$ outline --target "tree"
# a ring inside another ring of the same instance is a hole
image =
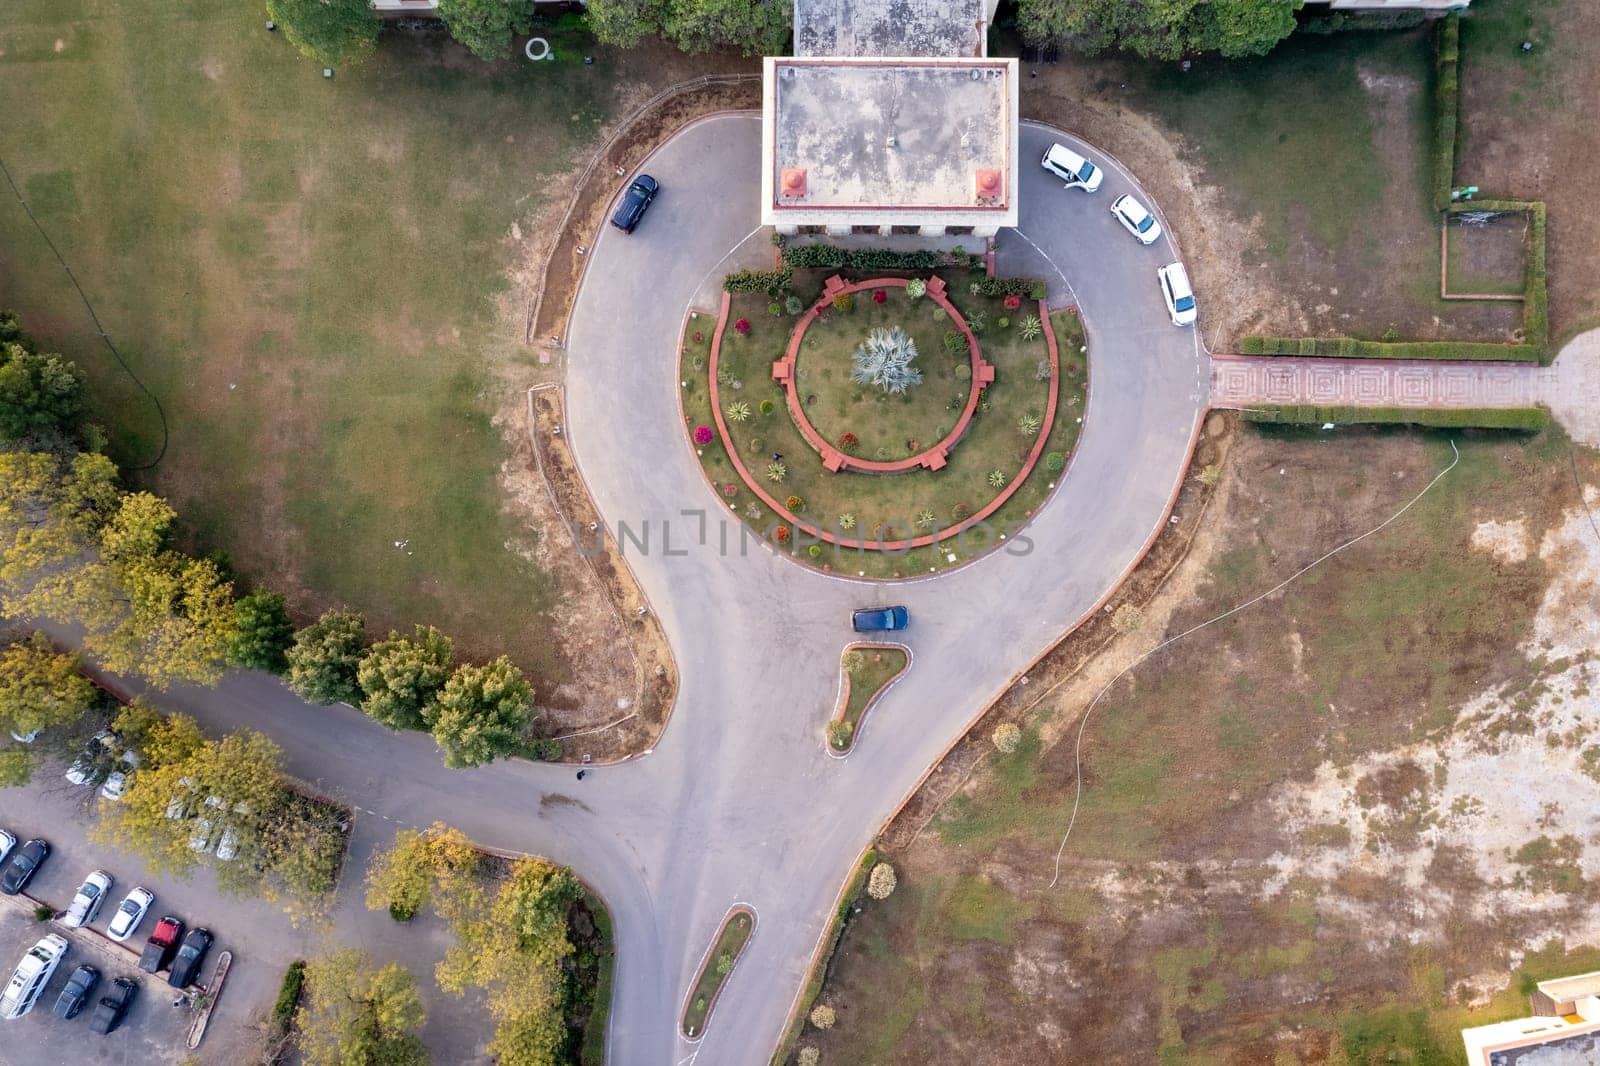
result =
[[[152,705],[141,695],[119,710],[112,727],[126,746],[139,752],[145,772],[189,760],[205,745],[206,739],[198,724],[192,717],[182,714],[164,714]]]
[[[56,356],[36,353],[21,342],[0,342],[0,437],[15,440],[35,431],[62,428],[75,420],[81,412],[83,380],[75,365]]]
[[[903,395],[909,387],[922,383],[921,371],[911,365],[918,355],[915,343],[900,326],[873,329],[866,340],[856,348],[852,356],[851,380],[857,384],[875,386],[892,395]]]
[[[825,1004],[818,1004],[812,1008],[809,1017],[812,1025],[819,1029],[824,1030],[831,1028],[835,1024],[836,1014],[834,1008]]]
[[[93,630],[115,623],[122,600],[110,567],[96,557],[99,530],[119,506],[115,466],[101,454],[80,452],[67,463],[48,453],[0,452],[0,607],[7,615],[47,617]]]
[[[1019,749],[1022,737],[1020,728],[1012,723],[1003,723],[994,729],[991,735],[992,744],[1001,754],[1011,754]]]
[[[428,1053],[417,1035],[426,1019],[413,975],[395,962],[376,970],[370,957],[357,949],[345,949],[309,962],[305,971],[305,1000],[298,1017],[302,1058],[308,1066],[411,1066],[428,1062]]]
[[[1188,54],[1216,51],[1227,58],[1263,54],[1295,28],[1294,15],[1304,0],[1065,0],[1021,0],[1017,19],[1025,41],[1036,46],[1064,42],[1081,51],[1092,53],[1115,47],[1149,59],[1176,60]]]
[[[521,743],[520,734],[532,717],[533,691],[518,668],[504,655],[484,666],[462,665],[449,679],[438,695],[436,715],[432,724],[432,736],[443,750],[445,766],[456,768],[480,765],[518,749]]]
[[[367,873],[367,907],[374,910],[387,909],[398,919],[407,919],[433,902],[435,891],[455,899],[472,882],[483,859],[463,833],[438,821],[426,830],[403,829],[397,832],[393,846],[375,858]]]
[[[30,783],[33,766],[31,752],[23,747],[10,747],[0,751],[0,787],[21,787]]]
[[[329,610],[318,621],[296,633],[293,644],[287,651],[289,687],[304,699],[315,703],[330,704],[340,702],[357,703],[361,697],[356,675],[362,657],[365,619],[356,612]]]
[[[868,894],[872,899],[881,901],[886,899],[893,893],[897,886],[897,878],[895,870],[891,864],[884,862],[879,862],[873,868],[869,876],[868,885]]]
[[[785,52],[790,34],[792,5],[774,0],[593,0],[586,6],[591,28],[601,42],[626,48],[636,46],[645,35],[660,34],[687,51],[700,52],[715,48],[736,48],[747,54],[771,54]]]
[[[330,68],[344,63],[355,64],[372,53],[382,23],[367,0],[267,0],[266,6],[269,17],[282,28],[290,42],[304,54]]]
[[[533,11],[532,0],[439,0],[438,13],[454,38],[481,59],[492,60],[503,58],[510,50],[513,34],[526,32],[530,24]]]
[[[448,679],[453,661],[453,642],[432,627],[417,625],[410,639],[391,632],[388,639],[372,645],[359,665],[357,679],[363,694],[361,708],[368,715],[394,729],[424,729],[434,718],[434,701]]]
[[[34,632],[26,639],[12,644],[0,651],[0,729],[20,735],[25,735],[78,721],[91,705],[95,697],[95,687],[81,672],[81,663],[76,655],[57,652],[44,633]]]
[[[212,560],[196,560],[172,551],[153,557],[140,557],[113,565],[113,572],[126,597],[128,608],[119,623],[104,632],[92,632],[84,639],[84,647],[108,668],[119,673],[139,673],[159,689],[176,682],[214,685],[221,679],[234,631],[234,604],[231,584]]]
[[[285,599],[282,594],[265,590],[257,590],[237,599],[234,605],[234,626],[227,653],[228,662],[244,668],[281,673],[287,668],[286,650],[294,639],[294,630],[286,609]]]

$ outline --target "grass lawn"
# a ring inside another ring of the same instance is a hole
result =
[[[417,621],[440,625],[469,656],[507,651],[539,673],[559,670],[543,632],[554,589],[526,554],[536,534],[504,513],[496,479],[509,448],[491,416],[531,372],[532,353],[522,345],[510,272],[547,177],[568,167],[613,107],[607,56],[594,65],[471,62],[439,35],[386,30],[375,58],[328,81],[278,34],[265,33],[260,5],[211,0],[159,5],[107,0],[15,0],[0,28],[0,96],[7,102],[0,151],[127,358],[165,404],[173,436],[163,461],[136,481],[173,499],[195,549],[226,553],[245,579],[283,589],[301,618],[339,602],[366,611],[375,632]],[[151,461],[161,442],[155,413],[104,353],[66,281],[17,205],[8,198],[0,213],[0,304],[18,309],[27,329],[86,369],[94,415],[110,429],[113,455],[130,468]]]
[[[842,664],[850,683],[848,697],[843,706],[829,723],[843,723],[847,730],[840,735],[845,743],[839,744],[830,727],[830,743],[836,751],[848,751],[853,745],[862,715],[883,689],[906,668],[908,657],[903,649],[883,647],[864,647],[847,650],[842,658]]]
[[[768,315],[766,296],[735,296],[719,363],[723,404],[745,403],[751,415],[728,426],[746,468],[763,478],[774,453],[783,455],[783,481],[763,480],[763,488],[781,500],[796,495],[804,504],[800,517],[847,536],[894,540],[949,527],[985,506],[998,492],[988,480],[996,470],[1010,486],[1035,441],[1018,426],[1023,417],[1044,417],[1049,385],[1037,372],[1049,355],[1043,338],[1024,340],[1020,326],[1036,304],[1007,312],[1001,299],[972,295],[969,275],[955,270],[947,275],[950,299],[967,319],[988,320],[978,336],[986,359],[996,367],[996,377],[965,436],[951,449],[949,465],[939,471],[918,470],[896,475],[827,471],[788,415],[782,388],[771,379],[770,367],[783,353],[795,320]],[[1088,380],[1081,325],[1074,314],[1052,316],[1063,364],[1056,417],[1049,427],[1045,457],[984,529],[942,542],[937,549],[896,552],[822,548],[814,558],[794,544],[797,559],[841,571],[888,578],[956,565],[991,548],[1008,525],[1020,528],[1048,497],[1056,479],[1049,456],[1063,467],[1077,439]],[[924,382],[915,388],[938,400],[940,387],[948,393],[938,406],[945,420],[919,441],[926,447],[950,430],[967,398],[967,383],[952,372],[968,358],[944,352],[940,339],[946,329],[932,302],[924,299],[905,322],[917,337]],[[682,375],[687,432],[712,422],[705,365],[715,320],[703,316],[686,324]],[[707,474],[733,512],[763,534],[778,520],[741,482],[718,440],[698,449]],[[831,312],[827,327],[852,348],[876,321],[869,294],[859,294],[853,312]],[[870,411],[898,409],[899,400],[855,399],[856,386],[845,385],[840,410],[860,404]],[[821,277],[801,274],[794,285],[805,297],[820,292]],[[872,459],[864,432],[852,421],[848,426],[864,443],[858,454]],[[742,317],[751,323],[749,335],[739,336],[730,325]],[[884,439],[903,439],[910,431],[898,424]],[[846,423],[827,421],[826,432],[844,432]],[[808,384],[805,394],[823,396],[821,387]],[[761,402],[770,401],[773,411],[763,415]]]
[[[1447,792],[1498,776],[1497,753],[1533,742],[1528,765],[1561,766],[1588,734],[1526,737],[1548,673],[1567,668],[1522,651],[1551,602],[1552,565],[1581,565],[1536,547],[1566,521],[1588,538],[1562,438],[1553,430],[1533,439],[1481,434],[1460,436],[1461,464],[1393,526],[1314,570],[1282,593],[1156,656],[1127,676],[1097,708],[1083,738],[1084,801],[1054,888],[1054,857],[1073,805],[1075,724],[1047,747],[1037,720],[1014,753],[999,753],[908,851],[893,854],[902,887],[852,920],[820,998],[841,1008],[839,1026],[805,1037],[830,1062],[976,1061],[997,1044],[1030,1059],[1132,1062],[1455,1061],[1459,1027],[1527,1014],[1524,981],[1593,969],[1596,949],[1579,946],[1598,897],[1584,872],[1589,846],[1559,821],[1507,849],[1453,845],[1450,826],[1476,806]],[[1391,514],[1452,459],[1444,437],[1378,429],[1338,435],[1275,429],[1249,432],[1234,447],[1209,556],[1171,585],[1188,589],[1151,639],[1182,631],[1250,597]],[[1312,788],[1312,814],[1329,787],[1352,797],[1302,834],[1279,805],[1285,792]],[[1043,715],[1076,716],[1094,691],[1083,684],[1043,707]],[[1483,784],[1488,827],[1520,803]],[[1490,550],[1504,522],[1534,551]],[[1481,724],[1484,693],[1512,713],[1499,727]],[[1405,762],[1431,750],[1465,752],[1438,764]],[[1593,484],[1600,466],[1577,452],[1578,477]],[[1398,760],[1399,772],[1366,766],[1377,755]],[[1521,903],[1506,883],[1547,895]],[[1472,985],[1488,972],[1510,985]]]
[[[683,1015],[681,1026],[684,1034],[691,1037],[702,1035],[717,994],[743,950],[753,930],[753,916],[747,911],[737,911],[726,920],[719,933],[712,952],[707,956]]]

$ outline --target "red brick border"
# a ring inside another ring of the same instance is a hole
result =
[[[747,469],[733,444],[722,409],[717,373],[720,351],[728,323],[731,295],[724,291],[708,357],[707,372],[712,413],[723,447],[744,484],[777,515],[819,541],[845,548],[866,550],[897,551],[926,547],[956,536],[984,521],[1004,504],[1027,479],[1040,458],[1048,441],[1048,433],[1043,430],[1037,437],[1021,470],[1001,492],[980,510],[961,523],[935,533],[898,541],[876,541],[836,536],[814,524],[801,520],[771,495]],[[1038,308],[1052,373],[1043,427],[1053,427],[1059,397],[1060,365],[1057,341],[1050,323],[1050,313],[1045,300],[1039,300]]]
[[[983,358],[979,344],[965,319],[948,299],[944,282],[936,276],[928,279],[926,293],[946,314],[967,342],[971,369],[968,400],[954,428],[938,443],[906,459],[891,461],[862,460],[847,454],[827,440],[813,427],[805,413],[795,380],[800,346],[809,327],[826,311],[835,297],[878,288],[907,288],[910,280],[901,278],[883,278],[846,284],[837,274],[827,279],[821,297],[803,315],[792,332],[784,357],[773,364],[772,377],[783,385],[790,414],[800,432],[820,455],[825,468],[831,472],[851,469],[874,473],[902,473],[921,467],[936,471],[947,464],[949,452],[967,431],[974,416],[983,390],[994,380],[995,369]]]

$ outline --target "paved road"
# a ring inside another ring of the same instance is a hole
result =
[[[1174,256],[1166,240],[1144,249],[1117,226],[1107,207],[1133,180],[1114,165],[1097,195],[1065,190],[1031,162],[1057,135],[1024,126],[1021,227],[1000,240],[1001,270],[1049,276],[1053,301],[1081,306],[1094,354],[1082,442],[1054,499],[1011,546],[963,569],[885,590],[818,574],[761,551],[721,554],[714,524],[702,543],[697,512],[719,513],[681,426],[675,356],[680,323],[689,305],[713,306],[720,275],[737,265],[770,263],[772,248],[757,223],[759,120],[743,115],[712,118],[685,129],[645,164],[665,187],[641,229],[629,238],[609,229],[597,239],[569,334],[569,435],[607,522],[652,525],[651,552],[630,557],[677,654],[682,676],[678,707],[656,749],[643,760],[596,770],[580,784],[571,769],[516,762],[465,772],[444,770],[427,736],[393,734],[345,708],[307,707],[265,674],[231,675],[218,690],[178,690],[161,699],[218,730],[248,723],[282,743],[291,771],[360,807],[365,826],[446,820],[488,846],[542,853],[571,864],[605,895],[614,912],[620,948],[609,1060],[617,1064],[764,1063],[782,1030],[847,869],[886,819],[989,699],[1114,589],[1164,521],[1207,399],[1210,374],[1195,331],[1167,323],[1154,269]],[[830,759],[821,743],[852,608],[888,599],[909,605],[915,665],[884,699],[850,759]],[[697,964],[729,905],[752,905],[760,923],[699,1045],[681,1040],[676,1019]],[[671,554],[662,549],[663,524],[671,524]]]

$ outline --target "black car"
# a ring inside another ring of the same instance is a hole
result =
[[[660,188],[659,184],[652,176],[641,174],[631,182],[611,220],[613,225],[627,233],[632,233],[641,220]]]
[[[197,927],[188,933],[171,965],[168,982],[172,987],[180,989],[187,987],[196,978],[205,955],[213,941],[213,935],[204,927]]]
[[[100,978],[100,972],[92,965],[81,965],[74,970],[55,1003],[51,1012],[57,1017],[65,1020],[75,1018],[90,1001],[90,997]]]
[[[90,1021],[90,1030],[98,1034],[108,1034],[117,1028],[126,1014],[138,990],[138,983],[130,977],[117,977],[114,982],[110,993],[100,998]]]
[[[29,840],[15,852],[0,875],[0,892],[10,895],[18,894],[28,883],[50,853],[50,845],[40,837]]]

